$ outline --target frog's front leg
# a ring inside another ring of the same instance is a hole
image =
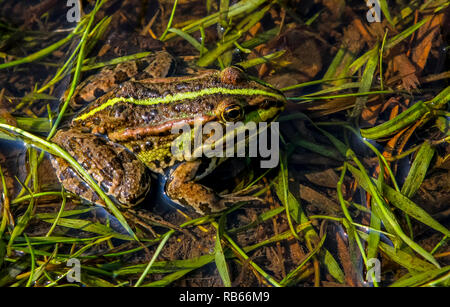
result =
[[[65,131],[61,130],[56,133],[52,140],[66,150],[97,182],[105,192],[105,193],[114,197],[124,206],[129,206],[137,204],[140,200],[144,198],[150,187],[150,177],[146,167],[136,156],[120,145],[113,143],[102,137],[88,133],[84,133],[81,129],[73,128]],[[66,161],[56,156],[56,158],[51,160],[58,177],[65,189],[76,194],[85,199],[94,203],[103,204],[98,196],[79,176],[70,166]]]
[[[184,206],[191,207],[201,214],[206,214],[218,212],[225,210],[227,208],[225,204],[226,200],[217,195],[210,189],[194,181],[200,166],[202,162],[199,160],[184,162],[179,165],[172,171],[166,184],[166,192],[168,197]]]

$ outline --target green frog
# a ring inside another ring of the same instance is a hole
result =
[[[193,126],[195,121],[202,123],[217,122],[225,127],[226,123],[241,121],[270,122],[284,109],[286,100],[282,93],[272,87],[250,78],[240,67],[229,67],[222,70],[202,70],[191,75],[170,76],[174,60],[167,52],[162,51],[143,59],[118,65],[114,68],[106,68],[89,78],[79,85],[70,103],[75,108],[85,105],[64,129],[59,130],[52,139],[76,159],[99,184],[106,193],[115,198],[123,208],[131,208],[145,198],[150,189],[154,174],[160,174],[159,178],[165,178],[163,193],[177,204],[191,208],[202,215],[224,210],[232,199],[220,195],[197,181],[198,177],[204,177],[214,170],[216,158],[189,157],[172,154],[171,145],[181,134],[173,133],[173,128],[182,125]],[[52,162],[60,181],[66,189],[93,203],[102,203],[98,196],[62,158],[55,158]]]

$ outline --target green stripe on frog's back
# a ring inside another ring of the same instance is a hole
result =
[[[107,108],[116,104],[119,102],[125,102],[134,104],[147,106],[151,105],[162,104],[186,100],[191,100],[205,96],[218,94],[231,95],[254,96],[260,95],[272,97],[281,100],[285,99],[283,95],[261,89],[247,88],[237,88],[233,89],[221,87],[214,87],[210,88],[207,88],[192,92],[185,92],[167,95],[162,97],[158,97],[143,99],[137,99],[130,97],[119,97],[111,98],[101,105],[75,118],[74,121],[84,120]]]

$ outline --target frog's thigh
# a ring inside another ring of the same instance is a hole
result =
[[[226,209],[224,202],[210,189],[198,183],[193,181],[200,165],[201,165],[201,161],[190,161],[181,163],[172,173],[166,185],[166,193],[170,198],[183,204],[194,208],[198,212],[202,214],[206,214],[214,212],[219,212]]]
[[[135,204],[145,196],[149,189],[150,185],[150,176],[144,164],[138,160],[136,156],[121,146],[113,143],[97,135],[85,133],[75,130],[59,131],[52,140],[64,148],[99,184],[106,193],[116,198],[121,204],[126,205]],[[55,158],[52,162],[56,170],[58,177],[66,189],[90,201],[99,203],[99,197],[79,176],[70,166],[66,161],[60,158]]]

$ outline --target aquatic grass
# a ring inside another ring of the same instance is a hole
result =
[[[234,27],[234,29],[224,35],[221,42],[217,43],[217,47],[207,52],[197,61],[197,65],[201,67],[205,67],[212,64],[219,56],[223,54],[235,45],[238,39],[252,27],[258,22],[262,19],[266,12],[270,9],[272,5],[270,4],[255,12],[248,15]],[[229,63],[227,63],[222,66],[229,66]]]
[[[85,21],[80,21],[76,27],[69,35],[53,44],[32,54],[20,59],[0,64],[0,69],[3,69],[15,66],[24,64],[31,63],[51,54],[53,52],[73,39],[75,36],[80,34],[82,30],[81,30],[85,23]]]
[[[248,14],[256,9],[268,0],[243,0],[229,7],[227,14],[228,18],[232,18],[240,16],[242,14]],[[189,33],[194,32],[198,30],[202,27],[206,28],[215,24],[219,22],[221,14],[219,11],[204,18],[197,20],[195,20],[180,29],[184,32]],[[168,34],[160,41],[166,41],[175,37],[175,34]]]
[[[312,258],[322,247],[324,243],[326,238],[326,234],[324,234],[321,239],[320,241],[314,249],[307,254],[299,265],[293,270],[287,274],[285,278],[284,279],[280,281],[280,285],[285,286],[293,286],[296,282],[296,280],[304,267]]]
[[[231,280],[228,266],[226,261],[224,252],[221,241],[224,236],[224,231],[226,219],[227,214],[223,214],[219,219],[216,229],[217,229],[216,233],[215,252],[214,250],[215,260],[216,266],[221,277],[225,287],[231,287]]]
[[[369,92],[372,86],[373,81],[376,69],[379,62],[378,61],[379,57],[378,56],[378,52],[374,52],[368,60],[365,67],[360,83],[360,86],[357,93],[365,93]],[[350,116],[354,118],[358,118],[362,112],[366,105],[367,101],[369,97],[368,95],[363,95],[356,98],[355,105],[350,115]],[[378,50],[378,44],[376,44],[374,50]]]
[[[394,118],[377,126],[360,130],[362,137],[369,139],[378,139],[389,136],[418,121],[422,124],[429,120],[433,116],[434,110],[444,105],[450,101],[450,86],[448,86],[431,100],[425,102],[419,101]]]
[[[150,261],[145,268],[135,285],[135,287],[139,287],[142,283],[144,279],[147,275],[155,261],[164,246],[167,242],[170,237],[170,236],[176,231],[172,230],[163,235],[162,239]]]
[[[309,219],[304,212],[296,198],[292,195],[287,186],[287,176],[286,171],[280,175],[279,174],[279,179],[286,188],[282,190],[280,183],[276,189],[277,195],[281,202],[285,202],[284,204],[287,211],[285,215],[289,215],[293,212],[298,215],[296,217],[299,224],[302,225],[306,225],[310,223]],[[329,272],[338,282],[343,283],[344,281],[344,274],[340,268],[337,262],[328,250],[324,249],[321,253],[320,257],[321,257],[325,266]],[[304,234],[308,248],[310,251],[314,250],[315,243],[319,242],[319,236],[311,225],[304,229]],[[285,177],[286,180],[280,179],[280,177]],[[292,203],[288,205],[285,204],[288,202]],[[292,233],[292,228],[290,229],[291,233]],[[289,208],[295,208],[293,210]],[[298,238],[298,235],[295,237]]]
[[[370,196],[371,206],[344,199],[342,192],[344,176],[351,177],[362,191],[374,190],[394,214],[406,212],[428,226],[444,234],[444,239],[429,253],[439,260],[440,255],[434,252],[446,241],[448,230],[422,211],[410,199],[423,182],[438,143],[426,141],[390,158],[383,157],[374,146],[363,139],[364,143],[375,153],[380,169],[378,176],[370,174],[367,166],[356,164],[364,160],[353,152],[348,153],[349,143],[331,138],[332,134],[326,134],[331,144],[319,144],[298,138],[285,142],[287,157],[275,180],[271,180],[259,193],[264,193],[273,187],[282,205],[261,213],[252,222],[236,228],[227,229],[224,222],[228,213],[203,217],[182,225],[209,225],[216,226],[216,247],[214,252],[196,258],[171,261],[157,261],[156,258],[174,231],[169,231],[155,239],[141,240],[142,245],[123,248],[109,245],[110,250],[94,255],[87,255],[86,251],[100,243],[109,241],[116,233],[108,226],[91,222],[83,223],[77,215],[94,209],[64,210],[64,204],[72,194],[59,192],[38,192],[37,180],[33,180],[31,193],[12,200],[12,204],[35,201],[47,195],[63,200],[59,212],[32,214],[34,218],[50,223],[53,230],[56,225],[82,230],[92,229],[93,237],[84,239],[65,237],[60,235],[45,237],[32,237],[16,236],[10,248],[26,255],[15,259],[2,256],[3,239],[10,240],[11,234],[5,233],[0,239],[0,262],[5,261],[4,270],[9,272],[13,264],[21,268],[19,273],[10,275],[0,274],[0,284],[17,286],[49,283],[44,286],[62,286],[68,269],[53,264],[77,254],[82,262],[82,284],[90,286],[168,286],[207,264],[215,262],[225,286],[231,283],[226,261],[232,260],[241,265],[248,265],[258,275],[264,276],[263,284],[293,286],[315,273],[315,284],[319,280],[316,265],[319,261],[337,281],[343,283],[346,277],[333,257],[324,246],[326,236],[316,233],[311,221],[315,219],[326,219],[342,225],[347,233],[350,246],[358,245],[363,257],[376,258],[378,253],[411,271],[392,285],[424,286],[443,285],[449,275],[447,266],[439,270],[420,254],[416,254],[402,241],[394,247],[380,240],[381,233],[397,244],[400,236],[378,205],[378,198]],[[216,62],[223,66],[229,62],[230,49],[237,48],[243,53],[275,37],[282,29],[275,27],[243,42],[238,35],[233,36],[237,24],[249,16],[258,17],[258,12],[245,11],[235,12],[245,6],[254,10],[260,8],[267,1],[241,1],[234,5],[225,0],[220,2],[220,10],[211,24],[207,22],[213,15],[187,23],[185,27],[172,26],[176,5],[172,9],[170,20],[161,39],[166,41],[177,35],[188,41],[198,50],[201,58],[212,54],[209,64]],[[338,195],[344,217],[322,216],[318,215],[308,216],[301,209],[306,204],[298,202],[288,188],[289,155],[297,146],[341,162],[343,166],[334,169],[341,172],[338,189]],[[404,94],[384,86],[382,76],[383,44],[389,47],[400,42],[411,33],[403,32],[394,42],[385,31],[384,39],[370,56],[360,57],[358,70],[366,65],[361,78],[346,75],[348,69],[341,69],[338,64],[348,67],[356,59],[343,49],[339,50],[332,63],[326,70],[328,77],[284,88],[285,92],[315,85],[323,85],[322,89],[311,94],[299,97],[300,103],[328,99],[356,98],[359,102],[365,102],[372,95]],[[307,243],[308,252],[301,262],[279,282],[266,272],[264,266],[256,265],[251,259],[250,253],[264,246],[293,239],[295,235]],[[361,134],[368,139],[374,135],[379,139],[385,138],[417,121],[425,122],[438,116],[444,116],[436,109],[444,105],[447,95],[438,95],[433,101],[421,103],[424,108],[412,119],[393,121],[395,128],[385,129],[387,125],[373,130],[361,129]],[[250,230],[264,222],[285,214],[289,220],[289,230],[248,246],[239,246],[229,236]],[[73,56],[59,76],[96,69],[122,61],[128,61],[125,57],[102,63],[95,63],[94,58],[84,58],[80,65],[73,68],[68,65],[79,55],[82,44],[78,44]],[[411,154],[415,154],[411,169],[401,189],[397,185],[394,174],[388,163]],[[54,130],[47,119],[18,119],[20,129],[38,133],[48,133]],[[153,254],[150,262],[135,266],[128,266],[120,261],[150,247]],[[205,28],[218,23],[224,28],[222,39],[217,42],[205,42]],[[242,66],[249,67],[267,62],[281,56],[284,51],[277,51],[269,55],[238,63]],[[87,36],[86,53],[95,43],[102,30],[94,26]],[[362,213],[370,213],[370,225],[359,224],[351,220]],[[279,121],[304,120],[306,115],[294,113],[281,117]],[[263,177],[271,178],[272,173],[266,172],[255,180],[252,173],[248,190]],[[380,72],[381,84],[379,89],[372,85],[378,64]],[[166,274],[161,279],[145,283],[150,274]],[[389,9],[386,1],[381,1],[383,14],[389,19]],[[397,18],[391,18],[400,33],[400,27],[407,22]],[[70,254],[58,253],[57,246],[70,248],[73,243]],[[324,131],[329,124],[310,121]],[[202,38],[200,43],[194,38],[193,31],[199,31]],[[36,148],[29,155],[36,166]],[[343,124],[332,122],[333,127],[349,128]],[[312,23],[319,16],[319,12],[307,21]],[[48,89],[57,79],[44,85]],[[345,93],[354,89],[358,89],[358,93]],[[35,258],[35,264],[32,268],[31,255]],[[428,6],[435,6],[435,1],[429,1]],[[131,243],[132,236],[128,236],[127,243]],[[108,21],[103,19],[105,29]],[[30,95],[31,100],[39,96]],[[346,130],[344,137],[349,137]]]
[[[48,231],[46,235],[46,237],[49,237],[51,235],[59,221],[65,209],[65,207],[67,200],[66,194],[64,192],[64,188],[62,188],[61,192],[62,198],[62,202],[60,208],[56,217],[52,225]]]
[[[75,171],[79,173],[85,181],[90,185],[106,204],[107,207],[127,231],[131,235],[137,240],[137,238],[123,216],[120,211],[92,178],[77,161],[58,145],[49,142],[18,128],[4,124],[0,124],[0,129],[15,133],[25,142],[38,147],[45,151],[46,151],[67,161]]]
[[[381,192],[369,177],[364,167],[353,151],[332,135],[319,127],[315,123],[310,120],[311,124],[324,134],[337,149],[348,158],[352,160],[358,167],[358,169],[354,167],[346,162],[348,168],[356,178],[357,182],[374,198],[374,208],[376,208],[377,215],[382,219],[385,225],[389,227],[400,239],[419,254],[438,268],[439,265],[432,255],[411,239],[404,233],[394,215],[390,210],[383,197],[387,197],[392,204],[396,206],[409,215],[419,220],[429,226],[441,232],[446,235],[450,231],[435,221],[422,209],[410,201],[399,192],[383,184]]]
[[[408,198],[412,198],[421,185],[424,179],[432,159],[435,153],[435,147],[430,144],[430,142],[426,141],[421,145],[413,162],[401,190],[401,194],[402,194]]]
[[[444,278],[442,281],[450,279],[450,274],[448,274],[450,271],[450,266],[447,266],[440,269],[435,269],[427,271],[417,274],[407,274],[403,276],[398,280],[388,286],[391,287],[414,287],[421,286],[429,282],[433,282],[441,276]],[[448,281],[447,284],[448,287]]]

